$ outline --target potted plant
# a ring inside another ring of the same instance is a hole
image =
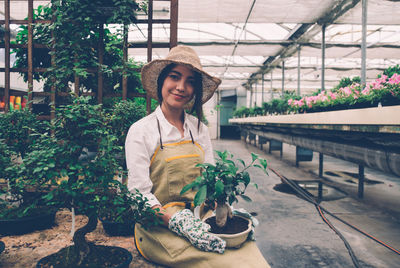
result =
[[[105,115],[101,105],[92,105],[90,97],[79,97],[74,99],[73,104],[63,106],[57,109],[57,116],[54,124],[54,141],[48,143],[46,150],[51,150],[58,153],[63,160],[48,166],[48,170],[59,174],[58,178],[48,181],[53,186],[46,196],[47,201],[59,207],[73,208],[83,215],[87,216],[88,220],[87,224],[74,232],[73,239],[73,245],[62,249],[56,253],[45,257],[38,262],[37,267],[47,267],[53,265],[57,267],[62,263],[66,267],[86,267],[86,265],[93,265],[93,267],[128,267],[132,257],[125,248],[96,245],[86,240],[86,234],[95,230],[97,226],[99,210],[121,194],[124,190],[121,183],[114,179],[115,173],[122,171],[115,158],[115,153],[118,152],[117,138],[111,134],[107,128]],[[130,204],[136,204],[130,208],[140,210],[137,214],[139,221],[150,218],[149,223],[156,217],[153,210],[146,206],[146,202],[140,195],[133,195]],[[88,147],[96,154],[92,157],[81,158]]]
[[[227,247],[238,247],[246,240],[248,235],[251,230],[251,221],[247,218],[233,215],[231,209],[231,205],[238,201],[238,196],[247,201],[252,201],[245,193],[248,185],[251,184],[258,188],[257,184],[251,182],[250,176],[247,169],[253,166],[261,169],[266,173],[267,164],[266,160],[253,153],[251,154],[252,160],[250,164],[246,165],[242,159],[233,159],[233,155],[227,151],[221,152],[216,150],[218,157],[215,165],[207,163],[197,165],[203,169],[202,175],[198,177],[191,183],[183,187],[181,193],[182,194],[192,189],[197,191],[194,200],[195,206],[199,206],[205,202],[208,206],[213,207],[216,205],[215,215],[204,220],[211,225],[211,232],[215,233],[227,241]],[[238,165],[243,165],[240,171]]]
[[[38,183],[43,179],[35,176],[31,177],[25,176],[26,173],[30,173],[38,167],[29,168],[25,163],[36,157],[33,151],[27,154],[22,163],[18,163],[8,160],[7,166],[4,170],[2,175],[6,180],[7,184],[2,184],[0,192],[3,198],[0,201],[0,234],[5,235],[19,235],[31,232],[37,230],[47,229],[53,226],[57,209],[47,204],[44,198],[44,194],[49,186]],[[1,150],[4,156],[6,148],[3,142]]]
[[[0,193],[2,197],[0,200],[0,233],[4,235],[17,235],[51,227],[54,223],[55,215],[56,210],[46,205],[43,199],[43,185],[37,184],[39,178],[35,176],[27,176],[26,172],[32,174],[37,167],[33,165],[27,168],[26,163],[30,161],[35,156],[33,152],[39,141],[35,139],[32,133],[45,130],[45,123],[40,123],[30,111],[26,110],[17,110],[4,114],[0,115],[0,122],[2,129],[0,140],[0,167],[1,172]]]

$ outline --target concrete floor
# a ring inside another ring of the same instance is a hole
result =
[[[258,184],[259,189],[250,186],[248,194],[254,202],[249,203],[241,201],[233,206],[237,208],[242,207],[248,211],[256,213],[260,224],[256,229],[256,241],[262,253],[272,267],[355,267],[343,242],[328,225],[324,223],[314,205],[301,199],[295,195],[274,190],[275,186],[281,183],[281,179],[270,170],[268,177],[257,169],[251,169],[250,174],[253,181]],[[357,181],[351,178],[351,173],[358,173],[358,166],[354,164],[329,157],[324,156],[324,177],[322,181],[333,188],[325,187],[324,195],[328,197],[342,197],[339,199],[321,202],[321,206],[342,219],[400,251],[400,177],[365,168],[366,179],[379,182],[375,184],[365,184],[364,199],[357,198]],[[318,180],[318,154],[314,153],[313,162],[300,162],[298,169],[295,165],[295,146],[283,144],[283,156],[281,160],[279,152],[268,153],[268,145],[262,150],[241,140],[213,140],[214,150],[227,150],[236,156],[248,162],[251,158],[250,152],[254,152],[267,159],[269,166],[285,177],[298,181]],[[325,214],[326,217],[347,240],[354,252],[361,267],[400,267],[400,256],[344,224],[330,215]]]

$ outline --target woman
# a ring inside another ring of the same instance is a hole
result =
[[[193,216],[191,203],[196,192],[190,191],[180,196],[181,188],[195,179],[200,173],[200,169],[196,165],[203,162],[214,163],[213,152],[207,127],[200,120],[202,116],[202,104],[211,98],[221,81],[203,71],[198,56],[191,48],[184,46],[178,46],[173,48],[165,59],[154,60],[143,67],[142,72],[142,80],[143,86],[149,96],[158,100],[160,104],[153,113],[140,120],[131,126],[128,133],[125,146],[128,172],[128,186],[130,190],[138,189],[147,199],[152,208],[156,210],[164,225],[146,230],[137,223],[135,227],[135,242],[140,253],[146,258],[157,263],[173,267],[216,267],[222,265],[226,267],[269,267],[254,242],[246,242],[240,249],[230,250],[225,248],[225,241],[208,232],[209,226]],[[186,113],[185,108],[196,113],[197,118]]]

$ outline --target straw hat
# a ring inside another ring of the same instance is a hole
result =
[[[180,45],[175,47],[170,50],[168,56],[164,59],[157,59],[150,62],[143,67],[141,72],[142,84],[147,93],[151,97],[158,100],[157,89],[157,80],[160,74],[164,68],[168,65],[172,63],[185,65],[186,66],[201,74],[202,76],[203,92],[202,103],[206,102],[210,99],[221,82],[220,78],[214,77],[203,71],[199,57],[193,49],[186,46]],[[193,100],[187,105],[190,107],[192,106],[194,101]]]

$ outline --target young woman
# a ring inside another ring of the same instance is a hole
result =
[[[194,192],[190,191],[180,196],[182,187],[194,180],[201,172],[196,165],[203,162],[214,163],[213,153],[210,139],[207,128],[200,120],[202,116],[202,104],[210,99],[221,82],[218,78],[211,76],[203,71],[199,58],[193,49],[185,46],[178,46],[173,48],[165,59],[154,60],[143,67],[142,72],[142,80],[143,86],[149,96],[158,100],[160,104],[154,112],[132,125],[129,130],[125,146],[128,174],[128,188],[132,191],[135,187],[148,199],[151,206],[158,211],[158,214],[164,225],[146,230],[137,223],[135,227],[135,243],[140,253],[147,259],[157,263],[173,267],[216,267],[222,265],[226,267],[269,267],[254,242],[247,242],[239,249],[231,250],[225,249],[226,241],[208,232],[209,226],[192,215]],[[197,118],[184,111],[196,112]]]

